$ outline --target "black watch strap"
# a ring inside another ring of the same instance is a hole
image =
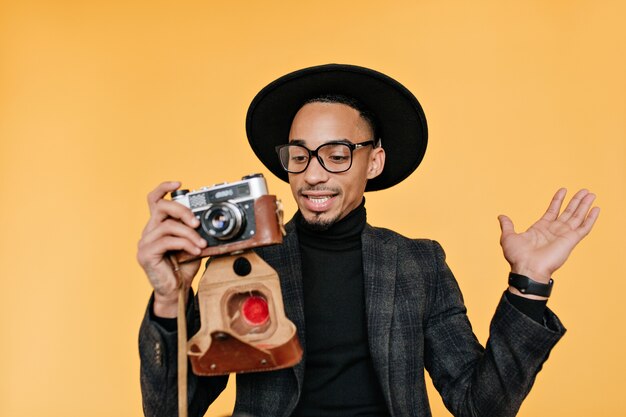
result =
[[[518,274],[511,272],[509,275],[509,285],[519,290],[523,294],[529,294],[541,296],[548,297],[550,296],[553,285],[553,281],[551,278],[548,284],[543,284],[533,280],[526,276]]]

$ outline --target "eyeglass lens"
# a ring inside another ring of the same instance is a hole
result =
[[[351,149],[348,145],[339,143],[330,143],[320,146],[317,150],[317,157],[323,167],[330,172],[342,172],[350,169],[352,153]],[[310,158],[316,151],[311,151],[305,147],[300,145],[288,145],[280,149],[280,158],[284,168],[288,171],[294,173],[304,172],[310,162]]]

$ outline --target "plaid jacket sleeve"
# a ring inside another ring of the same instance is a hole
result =
[[[151,298],[139,331],[140,376],[143,409],[145,417],[170,417],[178,415],[177,366],[177,332],[169,332],[155,321],[152,315],[153,296]],[[188,372],[188,417],[199,417],[204,415],[209,406],[225,388],[228,377],[201,377],[194,375],[189,365]],[[188,303],[187,322],[188,334],[194,334],[200,327],[197,303],[193,302]]]
[[[543,325],[537,323],[511,305],[504,295],[500,301],[490,325],[490,336],[484,349],[474,335],[467,317],[463,299],[457,283],[446,263],[444,251],[438,243],[432,241],[434,261],[436,269],[427,283],[428,295],[424,332],[424,363],[447,407],[456,416],[485,417],[489,416],[498,417],[515,416],[552,348],[566,331],[553,312],[546,308]]]

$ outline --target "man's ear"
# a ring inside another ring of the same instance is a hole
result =
[[[385,162],[385,157],[386,157],[384,149],[379,146],[372,150],[370,154],[368,170],[367,175],[367,179],[372,179],[378,176],[383,170]]]

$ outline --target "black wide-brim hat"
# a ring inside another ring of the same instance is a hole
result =
[[[378,134],[386,154],[385,167],[380,175],[368,181],[365,191],[374,191],[388,188],[404,180],[416,169],[422,160],[427,146],[427,123],[422,107],[414,95],[400,83],[386,75],[368,68],[353,65],[329,64],[306,68],[284,75],[263,88],[252,101],[248,110],[246,121],[247,136],[252,149],[260,160],[271,172],[284,181],[288,181],[288,174],[282,167],[274,147],[288,142],[291,123],[298,110],[310,99],[330,94],[351,97],[359,101],[375,115]]]

